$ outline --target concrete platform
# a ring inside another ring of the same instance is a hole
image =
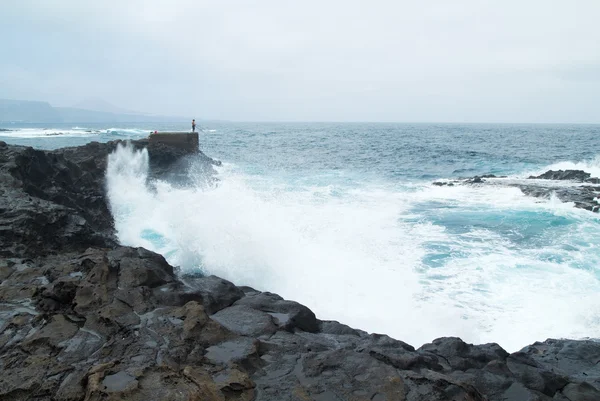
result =
[[[157,144],[162,144],[188,151],[191,153],[199,151],[199,137],[197,132],[160,132],[150,134],[148,139],[150,145]]]

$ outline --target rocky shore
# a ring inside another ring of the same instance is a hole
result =
[[[444,181],[435,181],[432,185],[441,186],[468,185],[485,185],[507,186],[519,188],[526,195],[544,199],[548,199],[555,195],[560,202],[572,202],[575,207],[595,212],[600,212],[600,204],[597,200],[600,196],[600,178],[595,177],[591,177],[591,174],[580,170],[550,170],[538,176],[531,176],[525,179],[508,179],[504,176],[499,177],[492,174],[461,179]]]
[[[418,349],[382,334],[369,334],[333,321],[320,321],[307,307],[267,292],[239,286],[214,276],[181,276],[162,256],[141,248],[119,246],[105,193],[104,180],[107,155],[118,146],[118,142],[47,151],[0,144],[0,372],[0,400],[220,400],[297,401],[512,400],[600,401],[600,344],[592,341],[546,340],[510,354],[496,344],[470,345],[457,338],[440,338]],[[133,141],[136,148],[148,147],[153,177],[178,177],[187,163],[201,163],[207,176],[213,174],[212,165],[219,163],[200,153],[189,156],[164,147],[152,147],[145,141]],[[403,319],[394,315],[390,304],[390,318]]]

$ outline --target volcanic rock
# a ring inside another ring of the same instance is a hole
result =
[[[161,256],[142,248],[118,246],[104,190],[105,158],[119,143],[108,143],[51,151],[43,151],[0,144],[0,253],[0,400],[41,400],[88,401],[112,400],[295,401],[369,400],[373,401],[434,400],[495,401],[540,400],[575,401],[600,400],[600,344],[594,341],[550,340],[536,343],[510,355],[496,344],[473,345],[456,338],[440,338],[418,349],[382,334],[369,334],[334,321],[320,321],[309,308],[274,294],[237,286],[216,276],[182,275]],[[156,149],[149,154],[154,175],[170,175],[179,155]],[[200,159],[209,173],[213,161]]]

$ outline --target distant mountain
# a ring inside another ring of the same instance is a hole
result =
[[[49,123],[62,122],[63,119],[59,112],[48,103],[47,102],[33,101],[27,101],[0,99],[0,122],[47,122]]]
[[[114,105],[100,98],[88,98],[74,105],[71,108],[111,113],[120,114],[147,115],[148,113],[137,112],[121,108]]]
[[[170,122],[188,120],[180,117],[168,116],[159,116],[137,113],[115,108],[122,111],[118,112],[114,111],[102,111],[79,108],[59,107],[53,107],[48,102],[0,99],[0,123],[14,122],[27,123],[96,123],[129,122]],[[105,102],[106,107],[115,107]]]

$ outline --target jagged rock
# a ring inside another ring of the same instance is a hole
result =
[[[533,359],[522,353],[514,353],[507,358],[507,366],[516,379],[523,384],[526,388],[537,391],[551,397],[555,395],[557,391],[565,387],[569,382],[567,378],[550,370],[545,370],[541,365],[536,363]]]
[[[600,343],[595,341],[586,341],[558,340],[550,339],[543,342],[537,342],[522,349],[520,352],[526,355],[548,370],[559,372],[566,376],[570,376],[579,381],[587,381],[600,389],[600,366],[597,361],[600,361]]]
[[[275,323],[280,327],[290,331],[296,328],[309,332],[316,332],[320,329],[319,324],[313,312],[305,306],[293,301],[287,301],[275,294],[265,292],[256,294],[248,295],[236,302],[235,305],[245,305],[257,310],[269,313],[275,319]]]
[[[44,255],[61,251],[81,251],[91,246],[100,247],[113,247],[117,245],[113,222],[105,196],[105,173],[107,157],[123,141],[115,141],[106,143],[93,142],[83,146],[49,151],[36,150],[30,147],[0,145],[0,185],[2,189],[0,202],[0,256],[29,256]],[[151,176],[161,178],[180,170],[181,155],[179,151],[159,145],[150,145],[147,140],[130,141],[136,149],[147,147],[150,155]],[[220,164],[199,151],[194,155],[186,155],[188,162],[200,167],[207,177],[216,174],[211,166]]]
[[[600,400],[600,391],[596,388],[586,382],[580,383],[570,383],[565,386],[561,391],[568,401],[593,401]]]
[[[340,323],[336,321],[320,321],[320,329],[319,331],[325,334],[344,335],[360,336],[362,334],[357,330],[353,329],[346,325]]]
[[[552,340],[533,344],[510,356],[496,344],[470,345],[457,338],[440,338],[418,349],[382,334],[368,334],[334,321],[319,321],[307,307],[274,294],[237,286],[216,276],[180,278],[163,257],[145,249],[117,246],[102,186],[106,156],[117,144],[95,144],[49,152],[0,144],[0,255],[0,331],[0,400],[43,400],[86,401],[114,400],[293,401],[305,400],[326,401],[353,400],[389,401],[416,400],[512,401],[525,400],[583,401],[600,399],[600,345],[592,341]],[[156,174],[169,174],[182,156],[160,148],[151,150],[151,162]]]
[[[476,176],[472,178],[465,181],[466,183],[471,184],[477,184],[485,182],[486,181],[481,178],[482,177]]]
[[[189,288],[189,292],[198,295],[207,313],[213,314],[226,307],[230,306],[245,295],[243,291],[232,283],[228,281],[212,275],[205,277],[186,276],[182,279]]]
[[[119,288],[126,289],[144,287],[154,288],[168,283],[174,281],[174,273],[172,268],[161,255],[148,251],[143,248],[138,248],[134,249],[121,247],[107,253],[107,258],[111,268],[119,270]]]
[[[509,354],[497,344],[488,344],[475,346],[464,342],[459,338],[451,337],[436,339],[432,343],[423,345],[419,350],[427,352],[442,357],[442,360],[446,362],[451,370],[461,370],[463,371],[474,368],[481,369],[493,361],[497,361],[501,362],[505,361]]]
[[[582,182],[590,178],[591,174],[581,170],[561,170],[553,171],[555,170],[550,170],[538,176],[530,176],[529,179],[536,179],[559,180],[569,180],[573,181]]]
[[[526,195],[539,198],[548,199],[554,196],[563,202],[572,202],[576,207],[594,212],[600,212],[600,205],[597,200],[600,198],[600,187],[588,184],[600,182],[598,178],[588,178],[590,174],[579,170],[553,171],[551,170],[539,176],[530,176],[527,180],[523,179],[516,179],[507,181],[495,180],[487,180],[484,178],[506,178],[506,176],[496,176],[492,174],[483,175],[452,182],[440,181],[433,182],[432,185],[439,186],[445,186],[479,184],[483,187],[489,185],[514,187],[518,188]],[[556,183],[549,184],[532,182],[530,179],[567,180],[582,183],[574,186],[572,182],[561,185]]]

